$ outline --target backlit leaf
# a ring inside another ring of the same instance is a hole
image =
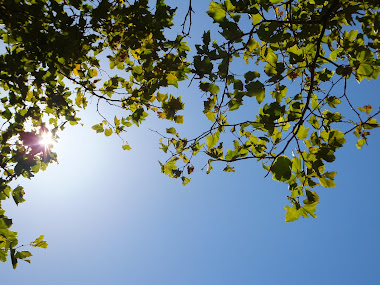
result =
[[[305,139],[308,135],[309,128],[305,128],[305,126],[303,125],[301,125],[298,130],[297,135],[298,138],[301,139]]]
[[[112,132],[112,128],[109,128],[104,131],[104,132],[106,136],[108,136],[112,135],[113,131]]]
[[[17,205],[20,203],[24,202],[26,200],[23,197],[25,194],[24,190],[22,186],[18,186],[12,191],[12,195],[14,200]]]
[[[176,134],[176,131],[174,127],[170,127],[172,128],[167,128],[166,131],[168,134]]]
[[[208,148],[212,148],[212,147],[216,146],[217,142],[218,144],[220,132],[218,131],[216,131],[216,132],[208,136],[206,139],[207,144]]]
[[[123,150],[131,150],[131,148],[129,144],[127,143],[125,143],[122,147]]]
[[[286,210],[285,221],[288,222],[292,222],[299,219],[300,214],[301,214],[299,210],[297,210],[295,206],[291,207],[287,206],[286,205],[284,209]]]
[[[213,18],[214,22],[221,22],[226,16],[226,12],[221,4],[211,1],[211,2],[209,6],[209,10],[207,12],[208,15]]]
[[[33,241],[30,245],[34,247],[47,248],[48,246],[47,242],[42,239],[44,239],[44,235],[39,236],[35,241]]]

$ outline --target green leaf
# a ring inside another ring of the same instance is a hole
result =
[[[12,219],[9,219],[5,217],[1,217],[3,218],[0,218],[0,229],[2,230],[6,230],[12,226]]]
[[[225,172],[235,172],[235,169],[232,167],[228,165],[222,170]]]
[[[282,2],[284,0],[271,0],[269,1],[273,4],[277,4]]]
[[[45,235],[42,235],[39,237],[34,241],[30,244],[31,246],[36,247],[45,248],[45,250],[48,246],[47,242],[43,240],[44,236]]]
[[[156,97],[159,102],[163,102],[167,100],[168,96],[168,94],[163,94],[159,92],[158,91]]]
[[[344,36],[348,41],[352,42],[357,36],[359,32],[358,30],[351,30],[347,35],[347,32],[344,33]]]
[[[271,48],[267,46],[263,46],[261,52],[261,54],[264,60],[270,64],[275,65],[277,63],[278,57],[276,53],[274,53],[274,52]]]
[[[370,119],[363,125],[364,129],[372,129],[377,128],[379,127],[379,123],[378,123],[376,118],[372,118]]]
[[[171,73],[169,74],[168,74],[166,78],[169,85],[172,85],[178,88],[178,79],[175,74]]]
[[[20,259],[24,259],[32,256],[32,254],[28,251],[22,251],[20,252],[16,252],[15,257],[15,258]]]
[[[134,66],[132,70],[132,72],[138,75],[141,75],[143,72],[142,66]]]
[[[103,124],[97,124],[93,126],[92,125],[92,129],[96,131],[97,133],[101,133],[104,132]]]
[[[304,51],[301,49],[299,49],[297,45],[293,45],[293,46],[287,49],[288,54],[289,52],[290,58],[290,63],[294,63],[301,62],[304,60],[304,54],[303,56]]]
[[[209,135],[206,139],[207,145],[209,149],[213,147],[217,144],[219,140],[220,133],[217,129],[217,131],[211,135]]]
[[[113,132],[112,129],[113,128],[109,128],[104,131],[104,132],[106,136],[111,136]]]
[[[6,262],[8,254],[8,250],[0,249],[0,261],[5,262]]]
[[[286,210],[285,221],[288,222],[292,222],[299,219],[300,214],[301,214],[299,210],[296,209],[296,206],[291,207],[289,206],[285,206],[284,209]]]
[[[326,101],[330,107],[336,108],[336,104],[337,105],[341,103],[341,100],[338,98],[334,96],[330,96],[332,97],[328,97],[326,100]]]
[[[226,16],[226,12],[224,9],[223,5],[215,2],[213,1],[212,0],[209,6],[209,10],[207,12],[208,15],[213,18],[214,22],[222,22]]]
[[[259,24],[263,18],[259,13],[255,13],[251,15],[252,20],[252,24],[255,25]]]
[[[206,92],[210,92],[212,94],[217,94],[219,91],[219,86],[215,84],[204,82],[203,81],[200,85],[200,89]]]
[[[213,69],[213,65],[209,57],[204,57],[202,60],[200,56],[195,56],[194,59],[194,66],[196,70],[196,73],[203,76],[205,74],[211,74],[211,73]]]
[[[301,171],[302,163],[301,165],[301,160],[296,156],[292,158],[292,171],[296,172],[296,173]]]
[[[207,118],[211,121],[215,121],[215,113],[211,112],[207,112],[206,114]]]
[[[213,168],[211,164],[213,161],[212,159],[209,159],[207,163],[207,167],[206,174],[209,174]]]
[[[184,123],[184,117],[181,115],[178,115],[174,116],[174,119],[175,123],[182,124]]]
[[[307,190],[306,191],[307,200],[306,198],[304,201],[305,204],[309,204],[318,203],[319,201],[319,196],[315,191],[311,191]]]
[[[20,186],[18,186],[12,191],[12,195],[14,200],[17,205],[20,203],[24,202],[26,200],[22,197],[26,194],[25,193],[22,186],[18,185]]]
[[[365,144],[367,140],[365,138],[361,138],[363,139],[358,140],[356,144],[356,147],[359,149],[361,149],[364,144]]]
[[[364,78],[362,77],[369,77],[370,79],[374,73],[374,69],[371,64],[366,63],[362,63],[357,70],[357,73],[359,81],[360,81]]]
[[[247,83],[254,80],[256,78],[260,77],[260,73],[256,71],[248,71],[248,72],[244,74],[245,82]]]
[[[332,180],[331,179],[327,179],[324,177],[320,177],[318,178],[320,183],[323,187],[336,187],[336,183]]]
[[[170,127],[172,128],[167,128],[166,131],[166,133],[171,134],[176,134],[176,131],[174,127]]]
[[[297,135],[298,138],[302,140],[303,139],[305,139],[308,135],[309,128],[305,128],[304,125],[301,125],[298,130]]]
[[[366,113],[366,114],[370,114],[372,110],[373,109],[371,105],[367,105],[365,106],[362,108],[363,107],[358,107],[359,110]]]
[[[7,119],[7,120],[11,119],[12,115],[12,114],[8,108],[6,108],[2,113],[3,118]]]
[[[180,178],[182,179],[182,183],[184,186],[189,183],[191,179],[183,176]]]
[[[329,132],[329,137],[328,141],[329,145],[335,147],[335,148],[339,148],[343,146],[343,145],[346,141],[346,139],[344,137],[344,133],[339,131],[340,130],[334,129]]]
[[[120,125],[120,121],[115,115],[114,120],[114,122],[116,127]]]
[[[246,46],[247,49],[252,52],[253,51],[257,48],[260,47],[259,43],[253,38],[251,37],[248,42]]]
[[[250,82],[250,83],[246,85],[247,92],[247,96],[251,97],[255,96],[257,101],[259,104],[264,100],[265,96],[265,88],[263,84],[259,81],[253,81],[255,82]]]
[[[237,79],[235,79],[234,82],[234,89],[237,90],[243,90],[243,84],[241,80]]]
[[[309,215],[314,218],[318,217],[313,213],[316,211],[316,205],[319,203],[310,203],[312,204],[307,204],[303,206],[300,210],[302,210],[302,213],[303,217],[307,217]]]
[[[275,163],[271,166],[271,171],[273,175],[273,179],[275,180],[284,182],[290,179],[291,175],[291,166],[292,164],[290,160],[287,156],[281,156],[276,159]]]
[[[211,39],[210,38],[210,30],[206,31],[204,31],[202,38],[204,45],[207,46],[209,45]]]
[[[90,78],[95,77],[98,75],[98,71],[95,69],[90,69],[88,72],[89,77],[92,77]]]
[[[128,143],[125,143],[122,147],[123,150],[131,150],[131,148]]]
[[[232,4],[230,0],[226,0],[224,3],[226,8],[228,12],[233,12],[235,10],[235,6]]]
[[[271,77],[276,75],[277,73],[277,72],[276,68],[272,65],[268,63],[268,64],[265,65],[264,70],[267,75]]]
[[[9,198],[12,192],[12,190],[10,186],[5,186],[5,188],[4,186],[0,192],[0,200],[4,200],[8,198]],[[0,240],[1,242],[1,238],[0,236]]]

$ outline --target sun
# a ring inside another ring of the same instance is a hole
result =
[[[53,136],[52,133],[47,131],[48,132],[44,132],[40,135],[39,144],[45,147],[45,149],[50,148],[54,145],[55,141]]]

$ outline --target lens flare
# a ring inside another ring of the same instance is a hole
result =
[[[55,142],[55,141],[52,134],[49,132],[43,132],[40,136],[39,144],[40,143],[43,147],[44,145],[45,149],[50,148]]]

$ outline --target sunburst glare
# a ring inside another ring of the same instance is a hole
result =
[[[52,133],[47,131],[48,132],[44,132],[40,135],[39,144],[45,147],[45,149],[50,148],[54,145],[55,141],[53,136]]]

